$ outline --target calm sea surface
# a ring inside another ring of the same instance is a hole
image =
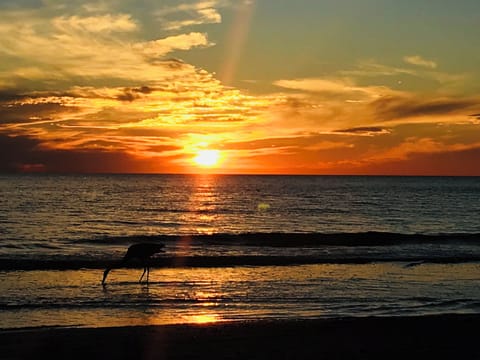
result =
[[[0,329],[36,326],[99,326],[178,323],[260,319],[289,319],[350,316],[387,316],[441,313],[480,313],[480,178],[418,177],[244,176],[145,175],[35,176],[0,175]],[[137,283],[142,271],[134,262],[132,268],[112,270],[105,288],[100,285],[103,268],[121,259],[130,243],[141,242],[164,242],[166,251],[153,259],[149,285]]]

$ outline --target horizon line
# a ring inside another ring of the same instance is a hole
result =
[[[112,176],[116,175],[121,176],[129,175],[148,176],[164,175],[171,176],[291,176],[306,177],[310,176],[325,177],[459,177],[480,177],[480,175],[464,175],[442,174],[354,174],[332,174],[310,173],[231,173],[189,172],[78,172],[70,171],[72,172],[50,171],[39,172],[31,171],[17,172],[13,171],[9,172],[0,172],[0,176],[7,175],[33,175],[46,176],[50,175],[69,176]]]

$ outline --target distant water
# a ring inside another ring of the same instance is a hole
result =
[[[455,312],[480,313],[480,178],[421,177],[290,176],[98,175],[80,176],[40,175],[0,175],[0,328],[39,326],[94,326],[238,320],[265,318],[306,318],[352,316],[385,316]],[[137,284],[140,269],[120,269],[112,271],[105,289],[100,284],[103,268],[122,257],[129,244],[141,241],[166,243],[166,252],[153,260],[149,286]]]

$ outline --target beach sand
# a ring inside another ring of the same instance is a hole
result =
[[[355,318],[327,320],[275,321],[262,321],[183,325],[95,328],[54,328],[11,330],[0,331],[0,359],[80,359],[84,360],[99,359],[480,359],[480,315],[442,315],[438,316],[374,318]]]

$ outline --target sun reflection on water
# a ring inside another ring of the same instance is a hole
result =
[[[197,175],[195,178],[195,185],[188,197],[188,203],[186,204],[189,211],[183,217],[183,222],[188,224],[194,228],[197,233],[209,234],[214,233],[220,230],[214,225],[219,222],[220,215],[218,209],[218,205],[220,202],[217,186],[217,177],[214,175]]]
[[[90,269],[62,271],[32,271],[0,272],[1,293],[0,300],[4,304],[4,310],[0,314],[0,322],[4,328],[32,326],[88,326],[92,327],[170,324],[205,324],[230,321],[258,319],[287,319],[314,318],[326,316],[358,316],[443,313],[450,312],[478,312],[479,282],[478,274],[480,269],[478,264],[422,264],[412,267],[405,267],[405,263],[349,264],[316,264],[312,265],[211,268],[170,268],[152,269],[149,286],[137,284],[138,269],[119,269],[114,272],[106,288],[100,285],[102,270]]]

